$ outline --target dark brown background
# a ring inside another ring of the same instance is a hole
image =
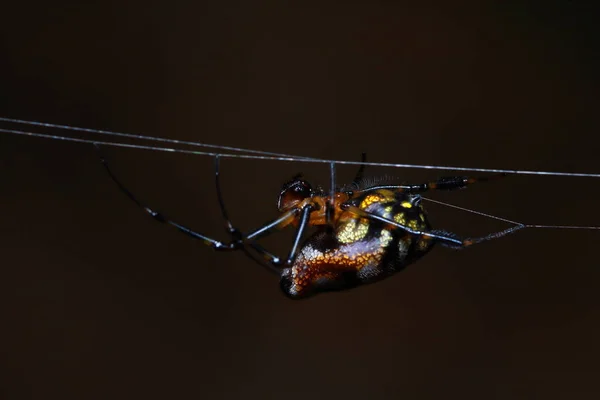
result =
[[[102,169],[91,146],[1,134],[0,139],[1,186],[0,343],[0,397],[9,399],[320,398],[598,399],[600,275],[597,252],[600,232],[532,230],[461,252],[440,248],[393,279],[351,291],[294,303],[280,295],[277,280],[239,254],[218,254],[148,218],[118,191]],[[574,1],[538,6],[498,2],[419,6],[385,2],[305,3],[263,2],[103,2],[85,4],[66,2],[3,7],[0,28],[0,115],[319,157],[355,159],[365,150],[373,161],[589,172],[598,172],[598,33],[593,29],[597,16]],[[113,168],[142,199],[204,233],[225,239],[215,197],[211,158],[107,148]],[[600,225],[597,206],[600,182],[594,179],[520,176],[456,193],[436,194],[436,198],[528,223]],[[327,167],[267,161],[227,160],[222,164],[225,194],[234,222],[246,231],[276,216],[274,204],[280,184],[301,170],[312,180],[327,185]],[[429,208],[435,225],[469,236],[506,228],[504,224],[438,206]],[[439,175],[435,172],[371,168],[371,175],[391,174],[415,182]],[[266,242],[282,255],[289,246],[290,234],[280,234]],[[339,168],[339,180],[349,180],[355,168]]]

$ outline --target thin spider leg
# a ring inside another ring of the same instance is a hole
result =
[[[330,192],[329,199],[326,204],[325,214],[326,218],[326,225],[333,229],[335,210],[335,199],[336,189],[335,184],[336,186],[335,175],[335,163],[331,161],[330,166]]]
[[[280,275],[280,271],[269,263],[264,262],[249,251],[243,244],[244,238],[240,230],[234,227],[230,220],[225,204],[222,193],[220,181],[220,159],[219,155],[215,155],[215,184],[217,196],[222,216],[225,222],[225,228],[227,232],[231,237],[232,242],[237,243],[239,247],[245,255],[247,257],[254,262],[268,270],[270,272]],[[278,224],[280,219],[275,221]],[[273,223],[267,225],[267,227],[273,224]],[[261,230],[259,228],[256,232]]]
[[[343,205],[342,208],[358,216],[385,223],[391,225],[408,233],[432,239],[437,241],[444,246],[458,249],[463,248],[486,241],[499,238],[515,232],[526,227],[523,223],[517,225],[499,232],[492,233],[483,237],[462,239],[453,233],[439,230],[424,231],[413,229],[389,219],[363,210],[355,206]]]
[[[297,229],[292,248],[289,253],[288,257],[286,261],[286,265],[291,265],[295,260],[300,241],[306,229],[310,216],[310,214],[313,210],[313,206],[307,205],[302,211],[302,213],[299,224]]]
[[[226,243],[216,240],[196,232],[182,225],[167,218],[162,214],[150,208],[138,200],[120,181],[111,170],[106,160],[101,153],[100,147],[96,144],[95,146],[99,153],[101,161],[107,172],[111,178],[117,185],[122,192],[147,213],[156,220],[174,227],[180,231],[196,239],[200,240],[205,244],[212,247],[217,250],[225,250],[223,251],[237,250],[240,245],[236,242]]]
[[[288,211],[278,218],[270,222],[265,224],[261,227],[243,236],[243,241],[252,241],[261,237],[267,236],[277,230],[283,229],[290,224],[295,220],[297,215],[301,210],[298,206]]]
[[[300,211],[302,212],[295,236],[293,244],[287,258],[283,260],[268,251],[261,246],[254,242],[250,242],[249,245],[268,262],[275,267],[290,266],[295,260],[299,246],[300,241],[308,225],[310,214],[313,210],[313,206],[307,205]]]
[[[442,177],[435,181],[419,184],[397,185],[380,185],[368,188],[366,191],[373,191],[383,189],[412,193],[422,193],[431,190],[439,190],[448,191],[466,188],[468,186],[477,183],[497,180],[506,177],[507,173],[502,173],[489,176],[477,177],[460,176]]]
[[[527,228],[527,226],[523,224],[519,224],[501,231],[495,232],[481,237],[460,239],[457,235],[451,232],[436,230],[429,231],[429,233],[436,235],[438,239],[441,237],[445,238],[439,243],[443,246],[456,249],[462,249],[473,245],[503,237],[522,229]],[[456,245],[455,240],[461,241],[460,245]]]
[[[273,263],[265,262],[250,252],[244,244],[248,244],[257,251],[268,261],[268,259],[264,254],[270,254],[254,241],[254,240],[272,233],[285,227],[294,221],[299,211],[298,207],[287,212],[275,220],[270,222],[246,235],[243,235],[241,231],[234,227],[229,218],[225,205],[222,193],[220,182],[219,155],[215,156],[215,182],[218,200],[223,218],[226,224],[226,231],[231,235],[232,239],[239,247],[248,258],[275,274],[280,275],[280,268],[276,267]]]
[[[246,247],[242,247],[241,249],[247,257],[270,272],[279,276],[281,275],[281,269],[275,266],[270,263],[266,262],[262,259],[251,253]],[[253,242],[249,245],[254,248],[256,246],[261,247],[257,244]]]
[[[234,227],[229,218],[225,205],[223,198],[222,193],[220,182],[220,174],[219,163],[220,159],[218,154],[215,158],[215,183],[217,196],[221,212],[226,225],[226,231],[231,235],[234,240],[240,240],[241,236],[240,232]]]
[[[267,250],[256,242],[249,242],[248,245],[261,256],[262,260],[266,261],[269,264],[267,264],[271,270],[276,270],[279,274],[281,271],[281,266],[280,258]]]

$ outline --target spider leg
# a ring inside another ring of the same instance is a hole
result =
[[[242,243],[250,246],[262,258],[258,258],[245,247],[247,246],[242,246],[241,249],[246,256],[258,264],[264,267],[271,272],[279,276],[281,275],[281,264],[279,257],[276,256],[269,252],[253,240],[261,236],[265,236],[288,225],[287,221],[296,209],[293,209],[278,219],[254,231],[244,238],[242,234]]]
[[[290,224],[295,221],[297,216],[301,212],[301,207],[295,207],[286,212],[276,219],[267,223],[245,235],[240,231],[230,222],[223,198],[220,184],[219,161],[219,156],[215,156],[215,177],[216,189],[221,212],[226,224],[226,231],[231,235],[233,239],[241,243],[246,242],[250,242],[259,238],[270,234],[277,230],[283,229]],[[308,208],[310,213],[314,208],[309,203],[302,208]]]
[[[434,240],[447,247],[459,249],[483,242],[499,238],[515,232],[526,227],[524,224],[519,224],[510,228],[481,237],[475,238],[469,238],[461,239],[454,233],[438,230],[424,231],[413,229],[389,219],[369,212],[361,209],[355,206],[347,205],[343,205],[342,208],[358,216],[384,223],[411,234],[428,238]]]
[[[249,245],[268,262],[274,267],[279,268],[293,264],[297,255],[298,250],[301,238],[306,230],[310,216],[310,213],[315,209],[309,204],[300,209],[299,207],[294,209],[301,212],[299,223],[295,235],[292,247],[286,259],[283,260],[268,251],[261,246],[254,242],[250,242]],[[252,237],[253,233],[246,237]],[[255,231],[255,232],[259,232],[263,229]]]
[[[276,231],[284,228],[290,224],[295,220],[297,215],[301,209],[300,207],[295,207],[288,211],[278,218],[270,222],[265,224],[261,227],[243,236],[244,241],[252,241],[261,237],[266,236]]]
[[[237,241],[233,241],[230,243],[224,243],[196,232],[191,229],[169,219],[162,214],[150,208],[138,200],[120,181],[111,170],[106,160],[103,156],[98,145],[94,144],[99,153],[101,161],[107,172],[111,178],[117,185],[122,192],[147,213],[156,220],[160,222],[165,223],[194,238],[200,240],[205,244],[212,247],[217,250],[229,251],[238,249],[241,244]]]
[[[468,186],[477,183],[491,181],[503,178],[507,176],[506,172],[489,176],[479,177],[458,176],[442,177],[435,181],[420,184],[398,185],[380,185],[368,188],[367,191],[373,191],[383,189],[398,191],[409,193],[422,193],[431,190],[439,190],[448,191],[466,188]]]
[[[335,207],[336,183],[335,174],[335,162],[330,162],[330,190],[329,199],[327,202],[325,212],[326,225],[332,230],[334,225]],[[353,182],[357,187],[364,174],[365,165],[361,164],[353,181]],[[366,159],[366,153],[361,153],[361,162],[365,163]]]
[[[331,228],[333,228],[334,219],[335,211],[335,199],[336,189],[335,184],[336,186],[335,177],[335,163],[331,161],[330,166],[330,189],[329,198],[326,204],[325,214],[326,220],[326,225]]]
[[[280,276],[282,262],[279,258],[271,254],[261,246],[255,242],[256,239],[266,236],[276,231],[284,228],[296,220],[297,216],[300,211],[299,207],[293,208],[276,219],[245,235],[233,226],[228,216],[221,190],[219,166],[219,156],[215,156],[215,180],[217,195],[222,215],[226,225],[226,230],[231,236],[233,241],[239,244],[239,247],[248,258],[272,272]],[[307,222],[313,207],[307,204],[304,208],[303,216],[300,221],[300,226],[298,232],[288,259],[288,263],[295,258],[295,254],[297,250],[298,244]],[[244,244],[247,244],[257,252],[267,263],[264,262],[249,251]]]
[[[298,207],[292,209],[282,215],[278,218],[245,235],[233,226],[228,217],[221,191],[219,178],[218,157],[216,159],[216,172],[215,180],[217,188],[217,192],[222,214],[226,224],[226,230],[232,237],[232,242],[226,243],[216,240],[196,232],[189,228],[169,219],[162,214],[148,207],[129,191],[113,172],[102,154],[99,146],[95,145],[100,155],[101,162],[112,180],[116,183],[120,190],[136,204],[157,221],[167,224],[192,237],[217,250],[242,250],[249,258],[279,275],[281,266],[291,264],[295,258],[301,238],[305,230],[314,207],[310,204],[305,204],[302,208]],[[285,262],[273,255],[254,242],[254,240],[272,233],[285,227],[295,221],[299,213],[302,214],[292,248]],[[244,244],[248,244],[264,258],[269,264],[265,265],[251,253],[247,250]]]
[[[246,247],[242,247],[241,249],[246,256],[257,264],[263,267],[269,271],[270,272],[278,276],[282,275],[281,274],[281,269],[271,264],[267,263],[265,263],[263,259],[250,252]]]
[[[227,233],[231,235],[232,239],[239,241],[242,237],[241,232],[233,226],[229,218],[225,205],[223,198],[222,193],[220,182],[220,176],[219,163],[220,159],[218,154],[215,158],[215,183],[218,200],[223,219],[224,219]]]
[[[428,232],[436,235],[438,239],[443,238],[440,242],[440,244],[446,247],[457,249],[462,249],[472,245],[500,238],[527,227],[525,224],[519,224],[509,228],[480,237],[460,239],[455,233],[439,230],[433,230]],[[455,240],[457,240],[461,243],[457,245]],[[455,239],[453,240],[445,240],[447,239]]]
[[[215,158],[215,183],[217,196],[221,212],[226,225],[225,227],[227,232],[232,238],[232,240],[240,244],[240,248],[245,255],[246,256],[257,264],[265,268],[269,271],[279,276],[280,274],[280,270],[272,265],[264,262],[249,251],[246,247],[242,245],[244,238],[242,233],[238,229],[234,227],[230,220],[227,212],[222,194],[220,179],[220,174],[219,163],[220,159],[218,155]],[[274,223],[276,224],[283,218],[281,218]]]

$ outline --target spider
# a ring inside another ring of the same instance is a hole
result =
[[[252,259],[279,276],[281,289],[286,296],[293,299],[307,298],[318,293],[352,288],[381,280],[394,274],[428,253],[436,243],[447,247],[459,249],[507,235],[526,226],[519,225],[481,237],[462,239],[452,232],[432,229],[423,206],[420,193],[432,190],[451,190],[462,189],[472,184],[502,178],[505,174],[480,177],[452,176],[421,184],[393,185],[372,185],[362,188],[355,183],[353,190],[340,190],[328,195],[319,188],[315,189],[299,174],[283,185],[277,201],[277,208],[281,215],[272,221],[248,233],[244,234],[234,227],[227,214],[221,192],[219,174],[219,158],[215,156],[215,181],[220,207],[230,238],[229,242],[218,241],[171,220],[139,201],[120,181],[112,171],[104,157],[100,154],[101,161],[111,178],[124,193],[155,220],[169,225],[219,251],[232,251],[241,250]],[[257,239],[291,225],[297,229],[288,256],[283,259],[274,255],[257,243]],[[302,238],[308,226],[317,227],[316,231],[301,243]],[[362,180],[365,166],[361,165],[353,182],[358,184]],[[263,258],[264,262],[256,258],[250,249]],[[366,162],[366,155],[362,154],[362,162]]]

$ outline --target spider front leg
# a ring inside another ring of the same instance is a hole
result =
[[[167,218],[162,214],[145,205],[125,187],[112,171],[104,157],[100,154],[101,161],[112,180],[116,183],[120,190],[136,204],[157,221],[167,224],[192,237],[217,250],[224,251],[242,250],[247,256],[258,263],[279,274],[278,267],[284,264],[277,257],[273,256],[254,242],[257,238],[265,236],[288,225],[297,219],[298,214],[302,214],[296,238],[287,262],[290,263],[295,257],[300,239],[306,227],[313,205],[306,201],[303,206],[290,209],[274,221],[270,222],[246,235],[242,234],[230,221],[224,203],[220,186],[218,162],[220,162],[216,156],[215,171],[215,179],[221,211],[226,223],[226,229],[231,237],[231,241],[227,243],[213,239]],[[244,244],[248,244],[262,255],[268,261],[273,261],[267,266],[261,263],[251,254],[247,250]],[[100,153],[100,148],[96,145],[97,149]]]
[[[196,232],[189,228],[169,219],[162,214],[152,209],[141,202],[124,186],[112,171],[107,162],[100,151],[100,147],[96,144],[95,146],[99,153],[101,161],[107,172],[111,178],[117,185],[122,192],[149,215],[159,222],[167,224],[192,237],[201,241],[205,244],[212,247],[216,250],[227,251],[237,250],[241,244],[238,240],[233,240],[229,243],[222,242]]]

